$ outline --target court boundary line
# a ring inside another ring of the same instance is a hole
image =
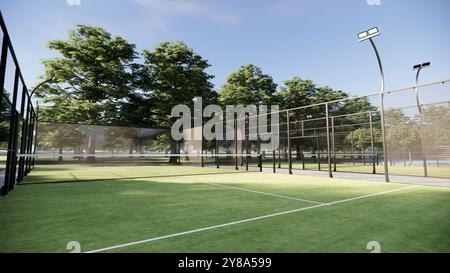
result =
[[[266,192],[253,190],[237,187],[225,185],[218,183],[209,183],[205,182],[205,184],[210,185],[212,185],[226,188],[238,190],[246,192],[254,193],[264,195],[293,200],[311,203],[322,205],[326,203],[311,200],[293,197],[282,195],[274,194]]]
[[[177,233],[161,236],[151,238],[127,243],[114,245],[113,246],[97,249],[84,252],[85,253],[96,253],[137,245],[161,240],[201,232],[220,228],[235,225],[274,217],[293,213],[312,209],[327,206],[348,202],[381,195],[402,191],[418,187],[421,187],[421,185],[413,185],[385,191],[349,198],[330,202],[286,211],[259,216],[245,219],[207,227],[195,229]]]

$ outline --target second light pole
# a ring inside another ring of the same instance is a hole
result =
[[[385,127],[384,114],[384,99],[385,85],[384,74],[382,65],[380,57],[378,51],[372,38],[381,35],[377,27],[375,27],[360,33],[358,35],[359,42],[366,41],[364,40],[369,40],[375,52],[379,66],[381,77],[380,105],[380,116],[381,122],[382,138],[382,142],[384,158],[384,167],[385,181],[389,183],[388,162],[387,148],[386,137]]]
[[[421,132],[422,155],[423,159],[424,171],[424,176],[427,177],[428,175],[427,169],[427,165],[426,152],[424,135],[425,133],[423,125],[423,116],[421,107],[419,99],[419,90],[418,92],[419,86],[419,75],[421,70],[430,66],[430,62],[425,62],[427,63],[418,64],[413,66],[413,70],[417,70],[416,77],[416,84],[415,88],[416,98],[416,102],[418,109],[420,122]]]

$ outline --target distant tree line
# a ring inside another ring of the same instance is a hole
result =
[[[193,98],[199,96],[203,98],[204,104],[234,105],[265,104],[270,105],[277,104],[282,109],[305,106],[322,102],[350,98],[349,94],[343,91],[317,85],[312,81],[297,77],[284,81],[282,86],[278,86],[269,75],[253,64],[243,65],[236,71],[229,75],[225,84],[216,90],[210,80],[215,76],[207,74],[208,61],[182,42],[162,42],[152,50],[138,51],[135,45],[119,36],[114,36],[103,28],[84,25],[79,25],[69,32],[67,39],[50,41],[47,48],[60,54],[57,58],[44,60],[45,72],[41,79],[53,79],[38,89],[36,93],[45,107],[40,107],[39,116],[41,121],[98,125],[169,128],[172,123],[170,116],[172,107],[178,104],[193,105]],[[339,115],[370,110],[376,110],[367,99],[356,99],[346,103],[333,105],[330,114]],[[322,105],[306,111],[292,111],[292,120],[310,119],[311,113],[315,116],[325,116],[325,109]],[[47,138],[47,142],[64,141],[69,143],[56,143],[59,147],[72,145],[70,140],[79,133],[55,132]],[[108,137],[111,141],[111,149],[118,145],[119,139],[128,137],[115,132]],[[167,152],[166,137],[159,137],[156,146]],[[88,152],[95,152],[95,138],[89,138]],[[356,117],[348,122],[361,122]]]
[[[224,105],[277,104],[283,109],[308,105],[321,102],[350,97],[347,93],[316,85],[310,80],[304,80],[298,77],[285,81],[283,86],[279,88],[270,75],[264,74],[260,68],[252,64],[242,66],[235,72],[231,73],[223,86],[216,90],[210,80],[214,77],[205,71],[210,65],[208,61],[182,42],[162,42],[155,49],[138,52],[135,45],[119,36],[114,36],[102,28],[84,25],[80,25],[69,31],[68,39],[49,41],[48,48],[59,53],[59,57],[42,61],[46,67],[43,79],[54,77],[52,81],[42,86],[37,93],[43,103],[52,106],[41,109],[40,116],[42,120],[83,123],[88,124],[122,126],[168,127],[172,124],[169,117],[172,107],[178,104],[193,105],[192,99],[197,96],[202,96],[205,104],[214,103]],[[362,110],[370,108],[368,101],[360,101],[353,107]]]

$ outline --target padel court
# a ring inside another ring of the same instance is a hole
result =
[[[117,164],[98,166],[70,164],[45,164],[37,166],[12,193],[2,200],[0,224],[2,231],[0,242],[2,252],[71,252],[67,248],[68,242],[78,242],[82,252],[370,252],[366,245],[374,240],[380,244],[382,252],[450,252],[450,188],[348,180],[319,177],[237,171],[224,169],[161,165],[121,166]]]

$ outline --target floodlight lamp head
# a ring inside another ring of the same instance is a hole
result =
[[[380,33],[377,27],[376,27],[369,29],[369,30],[358,33],[358,38],[359,42],[361,42],[363,41],[371,38],[380,35]]]
[[[417,64],[413,66],[413,70],[416,70],[425,68],[430,67],[431,63],[429,62],[424,62],[426,63],[418,64]]]

